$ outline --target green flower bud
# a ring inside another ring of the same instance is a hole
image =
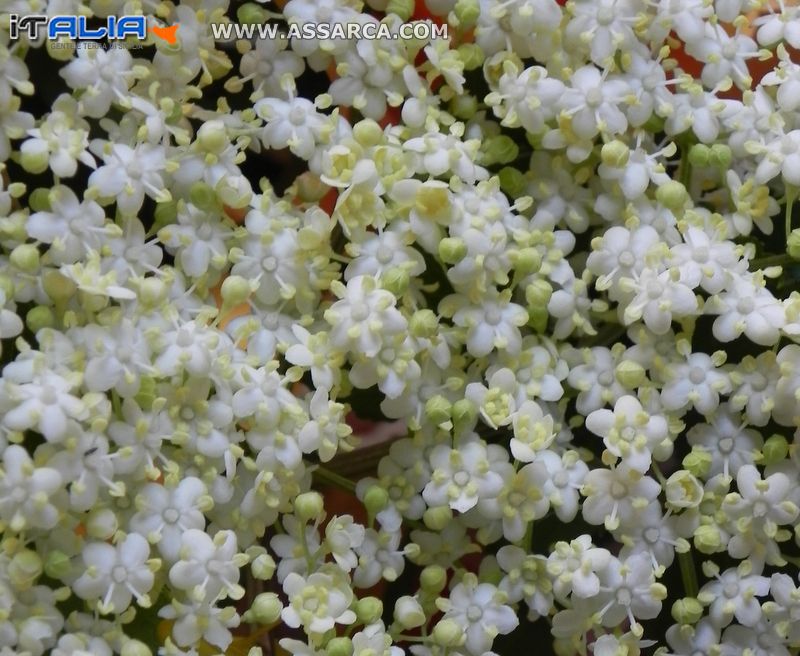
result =
[[[50,308],[46,306],[36,306],[27,313],[25,321],[28,328],[31,332],[35,333],[42,328],[54,326],[55,318]]]
[[[498,173],[501,189],[507,194],[513,197],[519,196],[523,194],[527,186],[527,182],[524,174],[516,168],[510,167],[504,167]]]
[[[441,240],[438,247],[438,253],[443,262],[450,264],[456,264],[466,255],[467,251],[466,244],[459,238],[448,237]]]
[[[69,572],[71,568],[71,559],[65,553],[55,550],[48,553],[45,563],[44,570],[48,577],[55,579],[60,579],[66,576]]]
[[[36,188],[31,193],[29,197],[29,205],[31,209],[36,212],[43,211],[51,211],[52,207],[50,198],[51,190],[47,188]]]
[[[13,282],[9,277],[4,275],[0,275],[0,289],[6,296],[6,298],[12,298],[14,295],[15,286]]]
[[[685,470],[679,470],[670,476],[666,483],[666,494],[667,504],[674,509],[692,508],[698,506],[703,498],[703,487],[698,480],[689,472]]]
[[[424,568],[420,574],[420,586],[423,591],[429,594],[437,594],[442,591],[447,583],[447,572],[442,566],[436,565],[429,565]]]
[[[34,174],[39,174],[44,172],[49,167],[49,153],[47,150],[31,151],[22,150],[20,158],[20,163],[27,172]]]
[[[94,539],[103,540],[109,539],[115,534],[119,527],[116,513],[109,508],[99,508],[101,509],[92,510],[85,522],[87,530],[87,534]]]
[[[370,624],[378,621],[381,617],[383,613],[383,604],[381,600],[376,597],[370,596],[359,599],[356,603],[355,610],[359,623]]]
[[[433,639],[435,643],[443,647],[456,647],[462,644],[466,638],[463,627],[455,620],[447,618],[440,621],[435,625],[432,634]]]
[[[800,260],[800,227],[791,231],[787,240],[787,252],[792,258]]]
[[[216,194],[213,188],[205,182],[198,181],[191,185],[189,192],[189,198],[192,204],[203,210],[208,210],[217,206],[217,201]],[[166,203],[161,206],[166,206]]]
[[[369,515],[373,517],[386,508],[389,501],[389,494],[385,489],[377,485],[371,485],[364,494],[364,505],[368,511]]]
[[[426,527],[435,531],[442,531],[453,519],[452,511],[449,506],[440,506],[438,507],[428,508],[423,515],[423,521]]]
[[[714,525],[705,524],[698,527],[694,533],[694,545],[701,553],[708,554],[712,554],[720,551],[724,549],[723,544],[722,537],[718,528]]]
[[[215,189],[219,201],[228,206],[235,209],[246,207],[252,198],[252,189],[247,179],[242,176],[224,176],[216,186]]]
[[[230,143],[225,125],[221,120],[211,120],[203,123],[197,133],[196,142],[204,151],[211,153],[218,154],[222,152]]]
[[[709,161],[710,165],[718,168],[724,171],[730,168],[733,158],[731,148],[725,144],[713,144],[710,149],[710,156]]]
[[[542,259],[538,250],[531,247],[520,249],[513,260],[515,271],[519,274],[524,276],[539,270],[541,266]]]
[[[342,636],[340,637],[336,637],[332,639],[327,643],[325,651],[326,656],[351,656],[353,652],[353,647],[352,640],[348,637]]]
[[[478,415],[478,409],[474,403],[467,399],[460,399],[453,404],[452,413],[453,422],[457,431],[464,427],[472,426]]]
[[[268,16],[265,10],[260,6],[252,2],[248,2],[241,6],[237,11],[236,15],[239,23],[244,24],[260,24],[264,23],[268,20]]]
[[[76,284],[56,270],[52,270],[45,273],[42,280],[43,288],[47,295],[56,302],[64,302],[73,296],[77,289]]]
[[[465,43],[457,46],[457,52],[459,57],[463,63],[464,69],[468,71],[477,69],[482,66],[485,60],[485,54],[482,48],[476,44],[472,43]]]
[[[511,138],[506,135],[498,135],[484,140],[482,147],[483,155],[484,153],[483,161],[484,165],[507,164],[515,160],[519,154],[519,148]]]
[[[416,628],[423,625],[427,620],[426,615],[417,599],[411,596],[402,596],[396,601],[394,609],[394,615],[395,621],[405,630]],[[436,590],[437,593],[441,590]]]
[[[689,199],[689,195],[684,185],[676,180],[672,180],[660,185],[656,191],[656,198],[663,206],[673,211],[683,210]]]
[[[277,594],[272,592],[263,592],[256,596],[249,610],[244,614],[243,619],[248,622],[266,625],[271,625],[278,621],[283,607]]]
[[[410,282],[410,277],[406,269],[399,267],[395,267],[385,272],[381,278],[381,286],[385,289],[391,292],[394,296],[399,297],[403,295],[407,290]]]
[[[449,110],[456,118],[463,120],[468,120],[473,118],[478,108],[477,100],[474,96],[467,94],[454,96],[450,101]]]
[[[412,336],[419,338],[429,338],[435,336],[439,330],[439,323],[435,313],[431,309],[425,309],[417,310],[411,317],[409,323],[409,330]]]
[[[154,212],[155,226],[164,226],[175,222],[177,215],[177,203],[173,201],[156,204]]]
[[[553,291],[551,285],[545,280],[539,279],[534,281],[526,287],[525,292],[526,300],[530,308],[543,308],[547,306]]]
[[[128,639],[122,647],[120,652],[120,656],[152,656],[152,652],[146,644],[138,640],[132,639]]]
[[[630,151],[629,147],[620,140],[613,140],[603,145],[601,152],[601,159],[603,164],[610,167],[622,168],[629,162]]]
[[[789,450],[789,446],[785,436],[774,434],[766,440],[761,451],[763,457],[760,463],[766,466],[777,464],[783,461],[787,458]]]
[[[710,469],[712,462],[711,456],[707,451],[700,449],[694,448],[691,452],[685,456],[682,462],[682,467],[695,476],[701,478],[705,477]]]
[[[366,148],[378,145],[383,140],[383,131],[378,123],[371,119],[364,119],[353,125],[353,136],[358,143]]]
[[[615,369],[615,375],[618,381],[627,389],[633,390],[641,386],[646,380],[646,371],[639,363],[632,360],[624,360],[619,363]]]
[[[311,491],[299,495],[295,501],[295,512],[301,520],[307,522],[311,520],[316,520],[322,516],[324,509],[324,504],[322,496],[317,492]]]
[[[257,556],[251,563],[251,570],[254,577],[259,580],[268,580],[272,578],[276,569],[276,564],[273,558],[268,554],[264,553]]]
[[[144,305],[152,307],[160,305],[166,299],[168,292],[168,286],[160,279],[155,277],[151,277],[145,279],[141,282],[138,295],[139,299]]]
[[[220,291],[225,307],[229,308],[242,303],[250,296],[251,290],[249,281],[241,276],[235,275],[229,275],[222,283]]]
[[[694,625],[703,617],[703,606],[696,598],[690,597],[685,597],[675,601],[672,606],[671,611],[672,616],[675,621],[682,624]]]
[[[25,590],[31,587],[36,581],[43,571],[43,564],[41,558],[35,551],[24,549],[13,556],[11,560],[8,564],[7,574],[13,586],[19,590]]]
[[[688,160],[691,166],[696,167],[708,167],[711,161],[711,149],[704,144],[694,144],[689,151]]]
[[[426,402],[425,407],[425,415],[430,421],[436,425],[443,424],[451,419],[452,411],[452,404],[444,397],[440,395],[435,395]]]
[[[10,261],[14,266],[27,273],[33,273],[39,269],[40,255],[37,247],[33,244],[20,244],[12,250],[9,257]]]
[[[457,0],[453,11],[458,21],[459,27],[466,28],[473,27],[476,23],[480,15],[480,6],[478,0]]]
[[[389,0],[386,9],[386,14],[395,14],[405,21],[407,21],[413,14],[415,6],[415,0]]]

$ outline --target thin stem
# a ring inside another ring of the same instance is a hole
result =
[[[795,263],[796,261],[792,256],[786,253],[753,259],[750,264],[756,269],[761,269],[773,266],[782,266],[782,265]]]
[[[693,559],[691,550],[683,553],[678,553],[678,560],[683,586],[687,596],[692,597],[696,597],[699,592],[699,588]]]
[[[313,472],[313,475],[316,480],[321,483],[333,485],[351,493],[355,493],[356,489],[356,484],[352,481],[322,466],[318,466]]]
[[[797,190],[792,186],[787,185],[785,197],[786,197],[785,218],[785,230],[786,238],[788,238],[792,230],[792,210],[795,199],[797,195]]]

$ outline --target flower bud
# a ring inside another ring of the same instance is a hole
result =
[[[730,168],[732,161],[732,152],[730,147],[725,144],[713,144],[710,149],[710,153],[709,164],[724,171]]]
[[[61,579],[69,573],[71,568],[71,559],[65,553],[55,550],[48,553],[45,563],[44,570],[48,577],[55,579]]]
[[[443,647],[454,647],[458,646],[464,642],[466,638],[463,627],[453,619],[447,618],[438,622],[434,627],[432,634],[433,639],[435,643]]]
[[[421,589],[426,593],[431,594],[437,594],[442,591],[447,583],[447,572],[441,565],[429,565],[424,568],[420,574],[419,580]]]
[[[254,577],[259,580],[270,580],[274,574],[276,567],[274,560],[269,554],[264,553],[257,556],[251,563],[251,570]]]
[[[377,485],[372,485],[365,491],[363,503],[370,516],[374,517],[378,513],[385,509],[389,501],[389,494],[384,488]]]
[[[692,474],[685,470],[679,470],[670,476],[666,483],[666,494],[667,504],[674,509],[679,509],[690,508],[698,506],[703,498],[703,488],[699,481]]]
[[[427,618],[419,602],[415,597],[409,596],[402,596],[396,601],[394,609],[394,617],[396,622],[404,629],[412,629],[421,626],[426,622]]]
[[[111,538],[119,528],[116,513],[109,508],[100,508],[91,511],[85,522],[87,533],[92,538],[100,540],[107,540]]]
[[[192,204],[198,208],[203,210],[207,210],[216,207],[217,202],[215,190],[209,185],[202,181],[198,181],[191,185],[189,192],[189,198]]]
[[[409,330],[412,336],[418,338],[429,338],[435,336],[439,331],[439,323],[435,313],[431,310],[426,308],[417,311],[412,315],[409,321]]]
[[[383,613],[383,604],[381,600],[376,597],[369,596],[359,599],[356,603],[354,610],[360,623],[369,624],[376,622],[380,619]]]
[[[51,270],[46,272],[42,280],[43,288],[45,292],[50,298],[56,302],[65,302],[75,294],[77,287],[75,283],[61,274],[61,273],[55,270]]]
[[[9,259],[12,264],[19,269],[27,273],[32,273],[38,270],[40,259],[40,255],[37,247],[33,244],[20,244],[10,252]]]
[[[43,571],[43,564],[41,558],[35,551],[24,549],[13,556],[8,565],[7,574],[13,586],[19,590],[25,590],[31,587],[36,581]]]
[[[501,188],[505,193],[513,197],[517,197],[523,194],[527,184],[525,176],[521,171],[513,167],[504,167],[499,171],[498,175]]]
[[[519,149],[515,142],[507,135],[497,135],[484,140],[482,147],[483,155],[483,163],[486,165],[503,164],[507,164],[514,161],[519,156]]]
[[[371,119],[364,119],[353,125],[353,136],[358,143],[366,148],[378,145],[383,140],[383,131],[377,122]]]
[[[220,291],[225,307],[229,308],[240,304],[246,301],[250,294],[251,290],[249,281],[241,276],[235,275],[229,275],[223,282],[221,286]]]
[[[630,150],[626,144],[619,140],[613,140],[603,145],[601,152],[601,159],[603,164],[609,167],[613,167],[620,168],[625,166],[628,162],[630,154]]]
[[[120,656],[152,656],[152,652],[146,644],[138,640],[133,639],[129,639],[123,645],[120,652]]]
[[[671,611],[672,616],[675,621],[681,624],[688,624],[692,625],[698,622],[703,615],[703,606],[696,598],[690,597],[685,597],[675,601],[672,606]]]
[[[478,107],[477,99],[473,96],[468,94],[460,94],[455,96],[450,100],[449,111],[457,118],[463,120],[470,120],[476,114]]]
[[[244,613],[243,620],[265,625],[271,625],[278,621],[283,607],[277,594],[272,592],[263,592],[256,596],[249,610]]]
[[[333,638],[327,643],[325,651],[326,656],[351,656],[353,652],[353,646],[351,638],[343,636]]]
[[[466,255],[467,251],[466,243],[458,238],[448,237],[441,240],[438,247],[438,254],[442,261],[448,264],[456,264]]]
[[[636,389],[642,385],[646,379],[646,372],[642,365],[635,361],[631,360],[624,360],[619,363],[615,369],[615,378],[626,388],[632,390]]]
[[[156,205],[154,212],[155,225],[160,226],[164,226],[175,222],[177,215],[177,203],[173,202],[164,202]]]
[[[25,321],[28,328],[32,333],[35,333],[42,328],[54,326],[55,320],[54,316],[50,308],[46,306],[36,306],[27,313]]]
[[[706,524],[700,526],[695,529],[694,536],[694,545],[701,553],[708,554],[712,554],[718,552],[724,548],[721,534],[719,530],[715,525]]]
[[[49,167],[49,153],[46,148],[37,150],[29,150],[22,148],[20,155],[20,163],[27,172],[34,174],[39,174],[44,172]]]
[[[519,274],[524,276],[538,271],[541,266],[541,256],[538,250],[531,247],[521,249],[517,253],[514,262],[515,271]]]
[[[468,71],[476,69],[482,66],[485,60],[485,54],[482,48],[476,44],[472,43],[463,43],[457,47],[457,52],[459,57],[464,65],[464,69]]]
[[[155,277],[150,277],[145,279],[141,282],[138,295],[139,299],[144,305],[152,307],[160,305],[166,299],[168,291],[167,285],[161,280]]]
[[[412,15],[415,7],[415,0],[389,0],[389,1],[386,7],[386,13],[388,14],[392,13],[397,15],[406,22]]]
[[[547,306],[553,291],[551,286],[545,279],[537,279],[527,286],[525,290],[526,301],[530,308],[543,308]]]
[[[451,419],[452,409],[452,404],[444,397],[440,395],[435,395],[428,400],[425,405],[425,415],[433,424],[438,425],[445,423]]]
[[[51,201],[51,195],[52,189],[40,187],[32,191],[29,197],[29,208],[35,212],[44,211],[50,212],[52,208]]]
[[[230,143],[225,125],[221,120],[210,120],[203,123],[197,133],[196,142],[200,147],[207,152],[218,154],[222,152]]]
[[[453,519],[452,511],[449,506],[437,506],[439,507],[428,508],[423,515],[423,521],[426,527],[435,531],[442,531]]]
[[[767,466],[777,464],[785,460],[788,454],[789,446],[785,437],[781,435],[775,434],[768,438],[764,444],[761,450],[763,458],[759,464]]]
[[[244,24],[262,24],[267,22],[268,16],[264,8],[252,2],[248,2],[243,5],[237,10],[236,15],[239,23]]]
[[[252,189],[249,182],[245,177],[240,175],[234,176],[229,175],[222,178],[215,188],[217,195],[219,201],[228,206],[235,209],[243,208],[247,206],[252,198]]]
[[[706,167],[710,165],[711,159],[711,149],[704,144],[695,144],[690,148],[688,158],[689,163],[694,167]]]
[[[457,431],[465,427],[471,427],[475,421],[478,415],[478,409],[473,402],[467,399],[460,399],[453,404],[452,413],[453,422]]]
[[[800,227],[791,231],[787,240],[787,252],[792,258],[800,260]]]
[[[314,491],[310,491],[299,495],[295,501],[295,512],[301,520],[307,522],[311,520],[315,520],[322,517],[324,509],[323,497],[318,493]]]
[[[660,185],[656,191],[656,198],[663,206],[673,211],[683,210],[689,199],[689,195],[684,185],[676,180],[671,180]]]
[[[693,475],[700,478],[705,477],[710,469],[712,462],[712,456],[706,451],[701,449],[693,448],[691,452],[685,456],[682,462],[682,467]]]
[[[385,289],[390,292],[396,297],[402,296],[406,291],[410,282],[410,277],[408,273],[404,268],[398,267],[394,267],[385,272],[381,277],[381,286]]]
[[[453,11],[458,21],[459,27],[464,28],[474,27],[480,15],[481,10],[478,0],[457,0]]]

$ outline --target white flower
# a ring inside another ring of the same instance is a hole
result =
[[[522,462],[532,462],[536,457],[537,453],[548,448],[555,438],[553,416],[544,415],[540,406],[533,401],[525,401],[519,409],[514,413],[513,420],[514,437],[511,438],[509,446],[514,458]]]
[[[356,567],[358,559],[354,551],[363,543],[365,535],[365,528],[361,525],[354,522],[351,516],[333,516],[325,528],[325,543],[334,559],[342,570],[349,571]]]
[[[759,161],[754,178],[758,184],[764,184],[782,173],[785,182],[800,187],[800,129],[796,129],[776,137],[770,142],[764,145],[756,143],[748,144],[750,150],[755,154],[759,155]]]
[[[226,596],[239,600],[244,594],[244,589],[238,584],[240,567],[247,561],[247,557],[237,553],[237,541],[236,534],[229,530],[218,531],[212,539],[204,530],[190,528],[182,532],[178,561],[169,569],[169,581],[175,588],[188,591],[195,600],[213,600]]]
[[[641,273],[633,279],[626,279],[622,285],[623,289],[632,293],[633,297],[624,310],[623,318],[626,326],[642,318],[647,327],[657,334],[665,334],[670,328],[673,318],[681,318],[695,314],[698,308],[698,301],[690,287],[680,281],[680,272],[677,268],[661,271],[648,267],[643,269]]]
[[[712,332],[717,339],[723,342],[730,342],[742,334],[755,343],[764,346],[770,346],[777,343],[780,338],[780,330],[787,321],[784,307],[755,275],[752,280],[741,277],[732,277],[728,285],[728,289],[712,298],[706,306],[707,312],[719,314],[712,327]]]
[[[522,339],[519,327],[528,321],[528,313],[523,307],[510,301],[510,294],[495,292],[487,294],[479,303],[469,303],[464,297],[450,298],[454,303],[458,304],[453,316],[453,322],[458,326],[466,329],[466,348],[473,357],[483,357],[495,349],[504,350],[514,354],[520,352]]]
[[[592,470],[586,475],[581,493],[587,497],[583,504],[582,515],[587,522],[596,525],[604,524],[608,530],[614,530],[623,520],[627,522],[633,513],[646,507],[662,490],[658,482],[622,464],[611,470],[601,468]]]
[[[679,410],[692,406],[702,413],[709,413],[719,405],[719,395],[727,393],[732,389],[729,377],[724,371],[717,370],[724,358],[724,354],[720,352],[711,356],[705,353],[689,353],[685,362],[671,364],[668,370],[668,381],[664,386],[661,393],[661,400],[667,410]]]
[[[238,626],[241,619],[233,606],[221,608],[202,601],[191,601],[186,604],[174,598],[169,605],[161,608],[158,613],[159,617],[175,620],[172,629],[172,635],[179,645],[186,647],[191,647],[197,644],[201,639],[210,644],[223,650],[227,649],[233,639],[230,629]]]
[[[585,140],[594,138],[599,132],[608,135],[622,134],[627,128],[627,118],[619,107],[629,92],[628,86],[623,79],[606,78],[596,66],[585,66],[574,71],[569,80],[570,85],[560,100],[566,114],[571,120],[569,124],[572,131],[579,139]]]
[[[289,573],[283,583],[283,590],[289,600],[289,604],[282,610],[281,617],[288,626],[295,628],[302,626],[311,636],[323,634],[338,624],[350,625],[356,621],[356,615],[349,607],[353,599],[353,592],[346,581],[323,570],[318,570],[306,578],[294,572]]]
[[[730,568],[721,574],[715,573],[715,580],[708,583],[701,588],[698,598],[703,604],[710,605],[709,618],[717,628],[721,628],[729,624],[734,617],[742,624],[746,626],[754,626],[759,620],[761,616],[761,607],[756,597],[762,597],[768,594],[770,587],[770,580],[766,577],[751,573],[751,566],[745,562],[737,568]]]
[[[71,88],[84,90],[79,100],[82,113],[93,118],[100,118],[107,114],[113,102],[125,106],[128,100],[128,88],[136,74],[133,59],[129,51],[124,48],[77,48],[77,57],[58,72]]]
[[[600,588],[600,598],[606,602],[599,612],[604,626],[613,627],[619,626],[626,618],[630,621],[633,631],[640,634],[642,630],[636,619],[652,619],[658,616],[661,609],[661,600],[666,597],[667,591],[663,585],[656,583],[653,567],[648,556],[644,554],[635,554],[622,561],[612,558],[611,566],[603,570]]]
[[[261,139],[265,147],[279,149],[289,147],[294,154],[304,159],[311,159],[318,144],[326,142],[331,129],[329,121],[324,115],[318,113],[313,103],[304,98],[296,97],[288,100],[272,97],[259,100],[254,107],[256,113],[267,122],[261,132]]]
[[[82,557],[87,570],[71,585],[78,596],[87,600],[98,600],[97,609],[103,613],[121,613],[128,608],[134,596],[139,606],[148,607],[151,602],[146,593],[154,586],[154,575],[152,569],[159,563],[147,560],[150,551],[147,541],[139,534],[133,533],[128,535],[114,546],[103,542],[90,542],[83,548]]]
[[[53,529],[59,521],[58,494],[62,489],[63,480],[58,470],[50,467],[36,467],[30,457],[21,446],[14,444],[4,448],[3,457],[3,466],[0,472],[0,519],[11,531],[20,532],[27,528],[36,529]]]
[[[62,96],[54,101],[53,110],[37,128],[26,130],[29,137],[20,147],[23,163],[34,169],[42,168],[46,163],[56,176],[69,179],[76,174],[78,161],[93,169],[96,167],[96,162],[88,151],[89,143],[88,137],[89,129],[86,123],[74,115],[74,108],[70,102],[71,98]],[[40,165],[38,160],[44,160]],[[34,166],[29,166],[35,162]]]

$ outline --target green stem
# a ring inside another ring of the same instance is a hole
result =
[[[750,262],[751,266],[755,269],[761,269],[773,266],[780,266],[797,262],[792,256],[787,253],[782,254],[779,254],[755,259]]]
[[[797,196],[797,190],[792,186],[787,186],[785,197],[786,197],[785,218],[785,230],[786,238],[788,238],[792,230],[792,210],[795,199]]]
[[[333,485],[351,493],[355,493],[356,487],[356,483],[322,466],[318,466],[313,472],[313,477],[318,483]]]
[[[687,596],[692,597],[696,597],[699,592],[699,587],[696,574],[694,562],[691,550],[683,553],[678,553],[678,560],[683,586]]]
[[[527,524],[525,535],[523,541],[523,549],[527,555],[529,552],[530,554],[532,545],[534,520],[532,520]]]
[[[800,567],[800,557],[796,557],[788,556],[784,554],[781,554],[781,558],[788,562],[796,567]]]

